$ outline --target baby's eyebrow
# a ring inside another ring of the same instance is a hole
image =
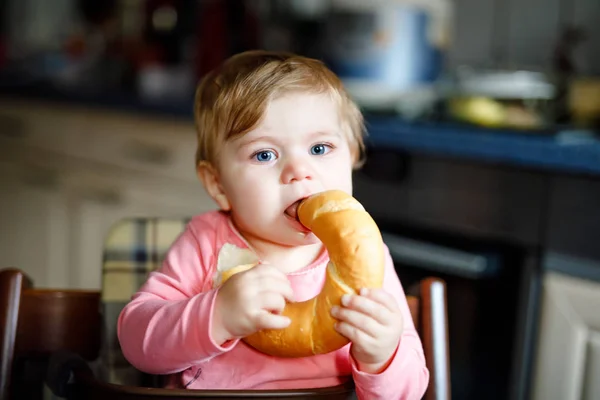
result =
[[[337,130],[318,130],[308,135],[309,139],[311,139],[319,137],[342,137],[341,133]]]
[[[242,139],[243,144],[250,144],[256,142],[265,140],[270,138],[267,136],[260,136],[250,140],[245,140],[245,141]]]
[[[247,139],[243,136],[237,140],[239,140],[240,141],[236,144],[238,148],[242,148],[253,144],[259,142],[274,142],[274,141],[273,137],[264,135],[251,139]]]

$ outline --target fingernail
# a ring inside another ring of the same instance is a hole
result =
[[[361,288],[360,293],[360,294],[364,296],[368,294],[368,289],[366,288]]]
[[[341,297],[341,301],[342,305],[347,306],[349,304],[350,300],[350,295],[346,294],[345,294]]]
[[[331,309],[331,313],[334,315],[338,313],[339,309],[339,307],[337,306],[333,306]]]

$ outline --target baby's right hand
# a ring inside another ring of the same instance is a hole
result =
[[[214,307],[211,334],[214,341],[220,345],[229,340],[245,337],[262,329],[282,329],[288,326],[291,322],[289,318],[279,315],[284,308],[286,300],[293,302],[293,292],[290,283],[285,274],[272,265],[260,264],[250,269],[236,274],[227,280],[218,291]]]

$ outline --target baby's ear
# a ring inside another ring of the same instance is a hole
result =
[[[229,211],[231,207],[227,197],[223,190],[217,170],[213,166],[213,165],[205,161],[200,161],[197,166],[197,174],[199,179],[208,193],[213,199],[221,210],[225,211]]]

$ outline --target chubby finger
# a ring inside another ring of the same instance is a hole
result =
[[[289,326],[291,322],[290,318],[284,316],[271,313],[263,310],[257,314],[255,321],[257,330],[266,329],[283,329]]]
[[[283,279],[271,276],[260,276],[255,279],[245,282],[244,281],[244,286],[253,288],[256,293],[269,292],[273,292],[278,293],[285,297],[289,301],[294,301],[294,293],[290,283],[288,279],[284,277]]]
[[[258,281],[255,281],[249,284],[255,285],[253,292],[255,296],[261,296],[265,293],[269,293],[276,294],[280,296],[284,299],[290,302],[295,302],[295,295],[290,283],[287,280],[283,282],[270,278],[265,278]]]
[[[370,347],[375,341],[374,337],[363,330],[361,326],[359,329],[359,327],[349,322],[345,321],[338,321],[335,325],[336,331],[349,340],[353,343],[358,344],[362,347]]]
[[[361,331],[366,335],[372,337],[377,337],[379,332],[382,330],[382,325],[367,314],[350,308],[340,307],[336,306],[332,308],[331,313],[334,318],[338,319],[338,325],[346,331],[350,329],[354,332],[354,336],[359,334],[353,331]]]
[[[287,301],[292,303],[296,301],[294,292],[288,281],[288,285],[282,286],[280,289],[280,293]]]
[[[266,280],[261,290],[277,293],[284,297],[287,301],[291,302],[295,302],[295,295],[290,283],[288,279],[285,276],[283,280],[279,279],[265,278]]]
[[[266,292],[261,294],[259,299],[258,299],[261,309],[277,313],[281,313],[283,310],[286,304],[285,298],[281,294],[273,292]]]
[[[275,268],[267,264],[262,264],[252,269],[258,269],[250,274],[244,281],[239,283],[249,287],[254,287],[257,292],[269,291],[281,294],[287,301],[291,302],[295,301],[293,290],[287,276]]]
[[[382,289],[372,289],[362,288],[360,291],[360,295],[367,298],[371,299],[376,302],[385,306],[389,310],[395,313],[399,311],[399,306],[397,301],[391,294],[386,291]]]
[[[367,316],[380,324],[389,325],[393,322],[394,313],[384,305],[366,296],[348,295],[344,295],[342,298],[342,306],[340,311],[346,312],[347,310],[357,312],[360,314]],[[355,314],[351,313],[349,314],[353,315]]]

